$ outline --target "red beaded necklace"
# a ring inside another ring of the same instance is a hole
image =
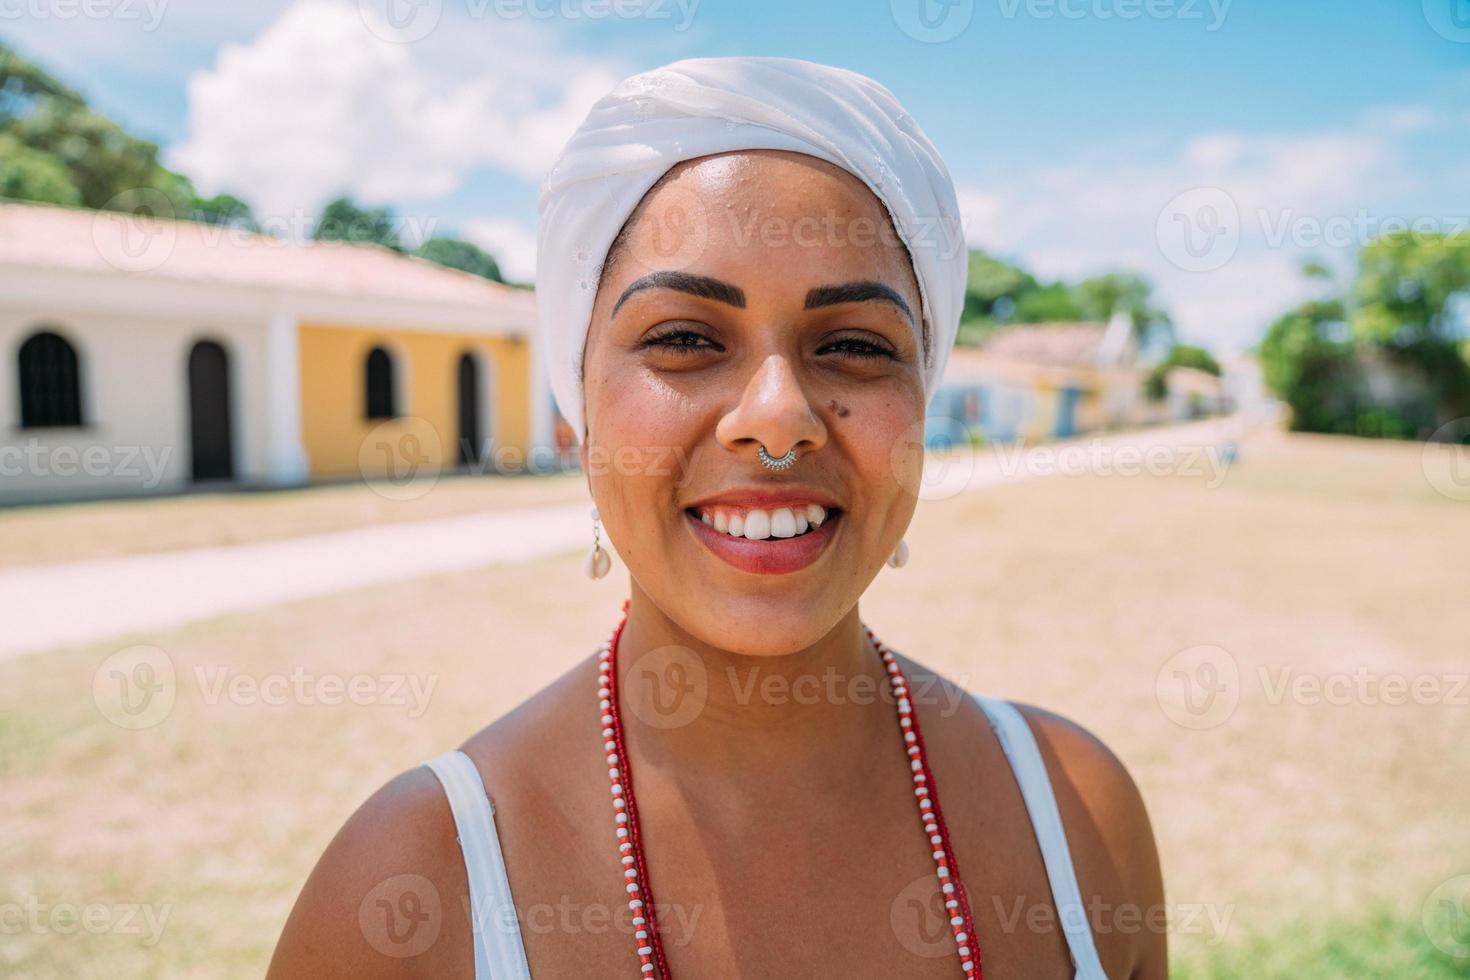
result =
[[[627,755],[617,696],[617,655],[620,636],[627,621],[628,599],[623,602],[623,617],[606,642],[598,648],[599,664],[598,699],[614,809],[615,827],[643,978],[671,980],[656,916],[655,905],[641,836],[631,767]],[[917,715],[912,712],[907,682],[892,652],[865,627],[866,633],[883,660],[897,708],[898,721],[910,763],[921,822],[932,847],[936,870],[966,980],[983,980],[979,950],[974,931],[973,918],[939,802],[937,787],[928,765]]]

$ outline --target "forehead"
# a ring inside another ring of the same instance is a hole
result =
[[[761,285],[747,280],[755,276],[800,289],[854,279],[877,279],[916,299],[917,288],[907,250],[897,236],[884,205],[860,179],[837,166],[808,155],[785,151],[755,150],[709,156],[675,165],[645,197],[625,231],[610,278],[626,282],[652,271],[674,268],[722,278],[747,288]]]

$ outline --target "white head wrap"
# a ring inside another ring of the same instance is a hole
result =
[[[933,144],[885,86],[855,72],[795,59],[755,57],[687,59],[626,79],[594,105],[550,171],[541,191],[536,292],[546,364],[558,406],[579,440],[584,438],[581,360],[602,265],[617,233],[648,190],[676,163],[710,154],[751,149],[791,150],[823,159],[859,177],[885,205],[911,257],[921,294],[923,331],[927,340],[923,373],[926,396],[932,397],[954,341],[963,302],[968,263],[951,175]]]

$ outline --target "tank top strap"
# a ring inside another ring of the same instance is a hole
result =
[[[465,753],[455,750],[425,762],[442,784],[452,811],[467,873],[472,914],[475,972],[475,980],[530,980],[530,974],[500,845],[494,823],[494,809],[475,765]]]
[[[976,695],[975,699],[984,710],[1010,764],[1024,800],[1043,859],[1054,901],[1076,972],[1076,980],[1106,980],[1095,946],[1085,906],[1082,899],[1064,828],[1049,776],[1033,733],[1018,709],[1009,702]]]

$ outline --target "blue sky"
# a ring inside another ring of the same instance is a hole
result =
[[[491,248],[515,275],[532,275],[537,177],[591,101],[621,76],[682,57],[727,54],[787,55],[838,64],[869,74],[890,87],[936,140],[957,180],[969,238],[1053,278],[1127,267],[1150,276],[1185,338],[1225,353],[1252,344],[1271,317],[1314,291],[1295,271],[1308,256],[1345,269],[1360,242],[1394,221],[1452,230],[1470,222],[1470,0],[857,0],[795,3],[770,0],[254,0],[94,0],[90,17],[65,0],[0,0],[0,36],[77,85],[102,109],[165,147],[166,158],[207,190],[232,190],[290,230],[306,224],[324,199],[344,191],[400,210],[407,230],[464,234]]]

